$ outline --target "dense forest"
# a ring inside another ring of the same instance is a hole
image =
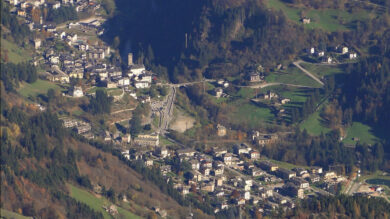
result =
[[[17,43],[22,43],[26,37],[27,37],[31,34],[30,30],[26,24],[20,24],[16,16],[16,15],[11,14],[9,11],[9,5],[4,2],[6,1],[0,1],[1,13],[2,34],[6,32],[10,34]],[[5,31],[7,30],[2,28],[6,27],[8,31]]]
[[[42,200],[29,200],[20,184],[23,178],[25,183],[32,183],[47,190],[40,195],[53,192],[54,203],[62,203],[66,207],[66,214],[68,218],[102,218],[101,214],[96,212],[85,205],[76,201],[61,191],[66,179],[76,182],[84,178],[80,175],[76,166],[76,153],[71,149],[65,150],[63,145],[64,139],[69,137],[69,135],[55,115],[49,113],[45,113],[34,116],[29,116],[24,112],[15,107],[11,107],[2,100],[1,103],[1,116],[7,118],[5,122],[2,118],[1,153],[1,173],[2,199],[7,197],[8,202],[13,204],[15,209],[22,208],[21,214],[28,216],[38,216],[42,218],[58,218],[61,213],[59,209],[49,205],[44,208],[35,205],[46,200],[41,196]],[[45,164],[44,167],[32,161],[35,159]],[[47,142],[53,142],[48,145]]]
[[[340,133],[336,131],[317,137],[313,137],[309,136],[305,129],[302,133],[298,128],[293,135],[291,135],[283,141],[277,144],[264,147],[262,153],[271,158],[297,164],[311,166],[321,166],[328,170],[333,166],[338,166],[339,173],[344,174],[348,174],[357,168],[359,168],[364,172],[373,172],[379,169],[384,170],[390,170],[390,163],[386,153],[384,155],[384,148],[388,148],[390,146],[378,143],[370,147],[363,144],[359,144],[354,148],[345,147],[343,143],[339,141],[340,137]]]
[[[47,21],[50,21],[58,24],[67,21],[77,20],[78,16],[76,11],[74,7],[70,6],[63,6],[57,9],[52,9],[48,10],[47,17],[46,16]]]
[[[290,58],[299,51],[303,49],[307,39],[317,37],[310,34],[300,34],[306,31],[302,27],[287,22],[286,17],[281,13],[277,13],[266,10],[260,1],[253,0],[235,4],[219,1],[188,1],[184,2],[172,0],[161,3],[150,1],[116,1],[119,12],[109,23],[109,30],[106,37],[112,39],[119,38],[119,45],[123,54],[134,51],[140,62],[160,64],[169,68],[169,78],[175,82],[182,80],[192,80],[202,77],[199,73],[209,67],[210,69],[221,68],[227,71],[222,71],[218,77],[225,77],[235,74],[249,64],[264,63],[273,63]],[[238,68],[229,69],[233,62]],[[141,15],[143,19],[137,19]]]
[[[90,98],[90,102],[87,108],[92,114],[99,114],[106,113],[110,113],[111,109],[111,105],[113,101],[113,98],[109,96],[108,96],[107,92],[106,92],[102,90],[97,90],[95,96]]]
[[[342,91],[342,95],[340,95],[340,104],[345,112],[349,109],[353,112],[354,119],[373,125],[378,125],[381,127],[386,127],[390,122],[390,97],[390,59],[389,51],[387,51],[382,56],[375,56],[365,59],[360,62],[350,66],[347,79]]]
[[[389,210],[390,206],[388,202],[383,199],[379,198],[371,198],[355,196],[337,196],[335,197],[319,197],[302,201],[299,207],[293,210],[291,218],[306,218],[312,215],[316,215],[315,217],[333,218],[337,217],[338,218],[389,218]]]
[[[117,12],[108,22],[107,26],[106,39],[121,50],[122,57],[127,57],[128,52],[134,52],[138,62],[142,62],[162,76],[166,76],[174,82],[199,79],[203,75],[214,78],[222,78],[230,76],[237,76],[245,72],[246,67],[261,64],[265,67],[266,72],[275,65],[284,61],[294,59],[298,53],[309,46],[325,45],[329,46],[347,42],[352,45],[370,46],[372,38],[381,38],[381,33],[388,28],[389,24],[388,16],[374,17],[364,21],[358,21],[353,24],[356,28],[352,31],[326,32],[320,29],[308,29],[287,19],[283,12],[267,9],[263,2],[258,0],[242,1],[186,1],[186,2],[171,0],[161,3],[150,0],[144,1],[133,0],[129,1],[116,0]],[[339,8],[345,5],[346,1],[298,1],[308,7],[321,8]],[[355,7],[345,6],[349,9]]]
[[[2,81],[6,91],[14,91],[19,87],[19,83],[22,82],[32,83],[36,81],[38,78],[37,70],[36,70],[35,66],[32,65],[27,63],[21,63],[17,64],[11,63],[3,63],[5,64],[1,64],[1,81]]]

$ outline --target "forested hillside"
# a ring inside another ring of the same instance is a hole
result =
[[[130,202],[125,209],[143,217],[155,215],[150,209],[158,205],[167,210],[170,215],[187,215],[188,211],[167,195],[168,184],[162,185],[158,189],[155,185],[156,181],[139,174],[126,163],[119,159],[120,153],[112,154],[112,146],[106,146],[96,143],[90,144],[85,140],[81,139],[62,127],[62,123],[54,113],[36,111],[31,105],[27,104],[16,94],[6,92],[2,85],[1,108],[1,191],[1,199],[7,201],[0,204],[2,208],[28,216],[43,218],[103,218],[101,212],[84,203],[75,200],[68,189],[67,184],[75,185],[87,191],[91,191],[99,184],[103,189],[101,194],[113,203],[119,205],[123,204],[122,198],[126,197]],[[154,173],[154,178],[159,180],[158,173]]]
[[[140,62],[147,64],[154,62],[169,68],[170,79],[174,81],[185,80],[191,80],[202,77],[200,73],[208,67],[210,71],[216,68],[225,69],[217,75],[209,74],[210,77],[223,77],[235,75],[248,64],[263,63],[273,63],[290,58],[303,49],[308,38],[317,38],[322,36],[307,34],[303,28],[288,22],[283,14],[266,10],[261,1],[178,1],[172,0],[163,2],[131,0],[133,1],[117,1],[118,15],[111,20],[108,33],[109,38],[116,39],[116,43],[120,42],[120,47],[124,55],[128,52],[135,52]],[[237,66],[231,68],[232,63]]]
[[[244,70],[246,66],[260,64],[266,67],[266,71],[278,63],[294,59],[300,51],[310,46],[319,46],[323,48],[327,46],[348,42],[352,45],[367,46],[373,41],[367,41],[371,37],[377,37],[389,24],[388,15],[373,17],[363,21],[359,20],[352,22],[351,31],[328,32],[320,28],[309,29],[288,19],[283,11],[278,11],[267,7],[265,1],[256,0],[244,1],[220,1],[216,0],[206,1],[180,1],[172,0],[161,2],[149,0],[144,1],[134,0],[128,1],[116,0],[117,13],[108,23],[106,37],[116,47],[120,48],[122,56],[125,60],[128,52],[134,52],[139,61],[144,63],[160,74],[168,76],[174,82],[201,78],[202,74],[212,78],[222,78],[230,76],[236,76]],[[345,10],[361,10],[358,6],[342,1],[292,1],[292,6],[297,6],[301,13],[301,17],[305,16],[305,11],[311,8],[322,9],[335,8]]]

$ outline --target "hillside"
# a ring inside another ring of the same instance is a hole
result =
[[[197,80],[203,76],[214,78],[225,78],[231,76],[235,77],[246,72],[246,67],[256,65],[263,65],[266,73],[277,64],[293,61],[302,50],[310,46],[318,47],[335,46],[344,42],[361,47],[366,47],[362,51],[366,50],[369,45],[368,39],[371,33],[383,31],[388,23],[388,14],[384,12],[383,6],[378,6],[357,2],[317,1],[313,4],[309,1],[298,2],[292,1],[270,0],[263,1],[257,0],[243,1],[229,0],[221,1],[217,0],[203,1],[184,1],[169,0],[164,2],[131,0],[130,1],[116,0],[117,12],[108,22],[105,38],[121,51],[123,61],[127,61],[127,53],[131,52],[135,54],[137,62],[143,63],[162,76],[168,77],[172,82]],[[301,17],[311,18],[312,22],[308,24],[302,24]]]
[[[98,218],[100,213],[87,203],[82,204],[71,198],[72,194],[66,184],[70,183],[94,194],[93,189],[97,185],[112,193],[103,193],[99,196],[105,196],[113,203],[122,207],[122,213],[127,211],[143,217],[154,214],[151,209],[156,206],[166,210],[168,214],[176,217],[189,213],[170,197],[161,192],[161,190],[138,173],[110,153],[104,152],[89,144],[80,142],[63,129],[55,116],[49,113],[40,113],[26,108],[24,102],[16,95],[2,92],[2,117],[1,122],[2,136],[1,191],[1,198],[8,201],[2,203],[2,208],[28,216],[38,216],[42,218]],[[127,203],[122,201],[123,196],[127,198]]]
[[[147,218],[302,218],[388,218],[387,208],[390,202],[390,113],[390,4],[383,0],[163,0],[105,0],[97,1],[82,0],[75,2],[48,3],[34,2],[38,7],[1,1],[0,150],[1,218]]]

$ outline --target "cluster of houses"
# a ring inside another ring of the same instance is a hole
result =
[[[280,96],[276,93],[270,90],[268,91],[262,95],[262,99],[264,100],[273,102],[275,106],[280,106],[285,104],[291,101],[292,100],[288,98],[284,98]]]
[[[219,79],[216,83],[216,87],[213,91],[213,95],[217,98],[223,97],[227,97],[228,95],[223,92],[223,89],[229,87],[229,85],[230,85],[228,81],[223,79]]]
[[[241,143],[233,146],[232,150],[227,150],[226,148],[214,147],[203,153],[190,148],[171,150],[164,147],[154,147],[153,149],[129,150],[122,152],[123,156],[130,160],[135,160],[142,161],[146,167],[158,166],[162,175],[166,178],[167,182],[172,181],[175,188],[184,196],[193,193],[203,195],[207,194],[211,197],[217,197],[213,202],[214,212],[216,213],[231,207],[249,204],[258,210],[266,214],[279,207],[286,208],[294,208],[297,200],[304,198],[309,194],[316,195],[317,189],[313,191],[309,184],[314,184],[319,185],[328,191],[332,191],[332,186],[344,181],[346,178],[338,176],[334,171],[324,172],[321,167],[287,169],[280,167],[276,164],[267,160],[260,160],[260,153],[247,144]],[[180,165],[189,167],[181,173],[177,172],[177,167],[172,164],[173,159],[180,160]]]
[[[117,145],[130,144],[132,139],[130,134],[122,134],[118,131],[113,133],[110,133],[110,132],[106,130],[100,134],[100,138],[101,136],[105,142],[111,142]]]
[[[336,62],[335,58],[337,57],[346,60],[353,60],[357,58],[357,53],[350,48],[344,45],[338,45],[328,50],[328,51],[320,49],[313,47],[307,49],[307,54],[310,56],[315,58],[319,60],[323,63],[327,63],[329,64],[334,63]]]
[[[45,40],[41,38],[36,38],[31,42],[37,50],[41,49],[43,53],[38,52],[38,54],[44,54],[33,58],[34,65],[44,64],[47,71],[46,78],[51,81],[67,84],[72,78],[77,79],[86,79],[93,85],[97,84],[109,88],[122,88],[132,94],[136,98],[130,86],[137,88],[149,88],[152,82],[153,74],[145,69],[145,65],[133,63],[133,55],[129,52],[128,59],[128,67],[123,70],[118,64],[108,64],[106,59],[110,57],[112,52],[110,47],[101,42],[91,43],[86,36],[78,36],[75,32],[90,32],[98,35],[102,34],[104,30],[99,20],[93,20],[86,22],[80,22],[70,23],[66,25],[68,31],[62,28],[58,28],[53,24],[47,24],[41,17],[39,21],[33,21],[33,8],[50,7],[56,10],[63,5],[70,5],[80,12],[87,10],[92,12],[101,6],[97,2],[89,0],[70,0],[52,1],[48,2],[45,0],[8,0],[17,14],[21,16],[31,29],[39,32],[46,31]],[[68,93],[72,96],[77,97],[82,96],[83,91],[78,88],[71,88]],[[56,50],[56,42],[63,42],[73,49],[67,50]]]
[[[37,8],[41,8],[41,7],[49,9],[58,9],[63,6],[73,6],[76,12],[94,11],[100,8],[100,4],[96,1],[90,0],[64,0],[58,1],[36,0],[7,0],[10,4],[10,5],[14,6],[13,12],[17,14],[19,16],[27,18],[30,18],[28,24],[32,23],[31,17],[31,13],[32,9]]]
[[[65,83],[69,83],[72,78],[77,79],[81,79],[86,78],[94,85],[102,86],[108,88],[121,88],[132,93],[130,89],[132,85],[136,88],[147,88],[151,87],[153,74],[145,69],[145,66],[141,64],[130,64],[127,69],[123,71],[120,67],[105,62],[105,57],[109,57],[111,53],[110,47],[103,45],[90,45],[81,40],[75,40],[74,47],[78,49],[78,53],[66,52],[57,52],[51,48],[45,51],[44,59],[47,65],[51,67],[47,74],[47,79],[54,82]],[[65,34],[59,34],[61,38],[69,36]],[[73,35],[69,38],[77,38],[77,35]],[[136,95],[131,95],[136,98]]]
[[[62,121],[64,127],[76,130],[77,133],[87,138],[88,139],[93,139],[94,137],[93,133],[91,131],[91,124],[88,122],[83,121],[78,119],[67,117],[63,117],[59,119]]]

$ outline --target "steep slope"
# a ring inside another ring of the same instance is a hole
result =
[[[229,0],[195,1],[191,0],[187,1],[170,0],[162,2],[150,0],[143,1],[135,0],[128,1],[117,0],[118,12],[108,23],[108,29],[106,38],[116,41],[120,48],[124,57],[130,52],[134,52],[138,62],[143,62],[158,73],[165,73],[156,65],[160,64],[168,67],[170,79],[174,81],[191,80],[202,77],[198,72],[206,71],[208,77],[223,77],[236,75],[246,66],[258,63],[263,64],[274,64],[283,60],[291,58],[304,47],[309,36],[314,40],[324,36],[318,35],[311,35],[311,32],[306,33],[303,27],[287,21],[283,13],[268,10],[260,0],[241,1]],[[235,68],[228,67],[234,62]],[[212,70],[218,74],[207,73]]]
[[[146,217],[154,214],[151,209],[156,206],[166,210],[169,216],[178,217],[187,215],[188,211],[171,198],[165,194],[157,187],[112,154],[98,149],[90,144],[81,142],[62,127],[61,122],[52,114],[48,112],[41,113],[26,108],[26,104],[16,94],[7,94],[3,89],[1,101],[1,152],[2,156],[1,163],[1,200],[1,208],[29,216],[44,218],[102,218],[101,213],[95,211],[88,206],[71,198],[66,184],[70,183],[92,192],[95,185],[100,185],[103,189],[101,195],[105,196],[117,205],[123,205],[122,199],[125,195],[129,202],[122,207],[142,217]]]

